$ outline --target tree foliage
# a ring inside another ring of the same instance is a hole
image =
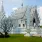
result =
[[[12,23],[12,19],[10,18],[4,18],[3,20],[2,18],[1,25],[1,29],[3,29],[3,31],[5,34],[6,36],[8,33],[12,28],[13,24]]]

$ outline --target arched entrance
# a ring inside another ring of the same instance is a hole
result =
[[[33,18],[33,25],[35,28],[36,23],[35,18]]]

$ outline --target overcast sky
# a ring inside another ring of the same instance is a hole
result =
[[[3,0],[3,3],[5,12],[7,16],[10,15],[11,12],[19,7],[21,7],[22,1],[25,7],[26,5],[31,6],[33,5],[33,6],[37,5],[39,12],[38,10],[40,19],[40,23],[42,26],[42,0]],[[0,0],[0,10],[1,8],[1,2],[2,0]]]

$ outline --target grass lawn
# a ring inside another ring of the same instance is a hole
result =
[[[24,37],[24,35],[20,34],[17,34],[13,35],[9,35],[12,37],[6,38],[0,38],[0,42],[42,42],[42,38],[40,37]]]
[[[39,27],[42,28],[42,26]]]

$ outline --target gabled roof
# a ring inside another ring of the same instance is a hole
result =
[[[24,8],[18,8],[12,16],[14,19],[19,19],[24,18],[24,17],[26,13],[27,7],[22,7]]]

